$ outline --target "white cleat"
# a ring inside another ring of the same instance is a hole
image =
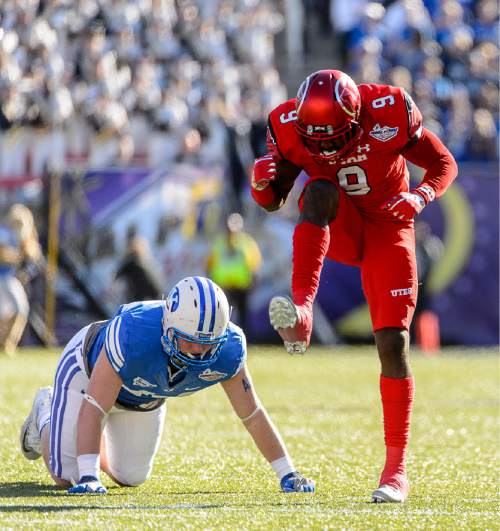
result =
[[[37,420],[41,410],[52,407],[51,406],[53,391],[53,387],[45,387],[38,390],[34,400],[31,411],[21,427],[20,438],[20,445],[23,455],[30,460],[37,460],[41,455],[41,440],[37,425]]]
[[[295,305],[289,297],[281,296],[276,296],[271,299],[269,306],[269,315],[271,324],[276,331],[279,328],[291,328],[295,326],[298,318],[298,313]]]
[[[288,341],[287,336],[294,335],[293,330],[287,331],[284,329],[294,329],[299,317],[297,308],[293,302],[289,297],[281,296],[276,296],[271,299],[269,306],[269,316],[271,324],[280,335],[284,341],[284,345],[287,352],[291,354],[305,354],[307,347],[306,341]]]
[[[384,484],[377,488],[372,494],[372,503],[402,503],[406,500],[406,495],[400,490],[389,485]]]

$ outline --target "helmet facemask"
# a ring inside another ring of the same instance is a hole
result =
[[[353,121],[346,127],[344,131],[334,134],[322,134],[318,133],[304,134],[297,125],[298,132],[301,136],[305,148],[317,162],[323,162],[332,160],[349,155],[355,147],[361,135],[362,131],[358,123]]]
[[[215,338],[204,338],[193,336],[175,328],[168,328],[162,336],[161,340],[164,351],[169,357],[169,361],[175,368],[189,372],[195,372],[210,365],[218,358],[220,351],[228,336],[227,331],[223,334]],[[189,342],[197,344],[210,346],[210,348],[202,354],[193,354],[186,352],[182,352],[179,347],[179,338]]]

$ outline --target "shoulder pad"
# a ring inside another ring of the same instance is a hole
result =
[[[376,139],[384,142],[391,139],[389,131],[399,130],[398,138],[405,144],[421,134],[422,126],[422,116],[416,105],[404,89],[388,85],[366,84],[359,86],[362,99],[364,119],[370,129],[376,127],[369,133]]]
[[[287,147],[286,139],[290,134],[290,130],[295,134],[294,122],[297,118],[295,107],[295,97],[278,106],[269,113],[268,122],[267,140],[269,149],[275,148],[281,156],[281,157],[286,158],[284,153]]]

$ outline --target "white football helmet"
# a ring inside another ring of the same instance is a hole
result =
[[[187,277],[178,282],[171,290],[166,299],[162,324],[163,328],[162,343],[164,350],[172,364],[179,369],[196,371],[213,363],[218,356],[222,346],[227,338],[227,328],[230,317],[230,309],[226,296],[220,287],[208,278],[196,276],[197,277]],[[191,342],[212,346],[204,355],[195,357],[178,350],[178,338]]]

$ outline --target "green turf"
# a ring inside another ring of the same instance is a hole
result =
[[[233,413],[220,387],[168,402],[166,428],[151,478],[140,488],[116,488],[106,477],[107,497],[72,497],[53,487],[41,461],[27,462],[18,450],[18,432],[38,386],[50,384],[58,354],[26,350],[13,359],[0,356],[0,529],[40,528],[119,529],[165,528],[170,529],[469,529],[499,529],[498,464],[499,427],[498,422],[498,359],[495,351],[445,351],[441,356],[428,359],[417,354],[412,357],[417,386],[408,472],[413,487],[408,502],[401,506],[368,504],[383,463],[383,447],[378,385],[378,364],[374,349],[368,347],[333,350],[312,349],[305,357],[290,357],[281,349],[251,348],[249,364],[257,391],[280,430],[299,471],[317,480],[316,495],[280,495],[276,478]]]

